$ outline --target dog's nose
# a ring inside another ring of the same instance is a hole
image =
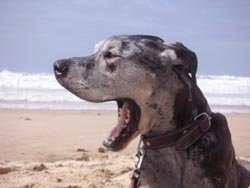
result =
[[[54,62],[54,72],[56,76],[57,77],[65,77],[67,75],[69,68],[70,61],[69,60],[61,59],[63,60],[58,60]]]

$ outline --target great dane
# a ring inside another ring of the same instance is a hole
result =
[[[247,188],[250,183],[250,173],[237,162],[231,138],[226,119],[221,113],[212,113],[204,96],[196,83],[197,56],[180,42],[166,42],[159,37],[144,35],[120,35],[111,37],[97,44],[94,54],[86,57],[75,57],[59,60],[54,63],[54,73],[59,83],[71,92],[82,99],[92,102],[116,101],[118,108],[118,120],[117,124],[110,133],[108,138],[102,144],[111,151],[118,151],[126,147],[130,141],[140,135],[141,137],[136,156],[138,160],[132,176],[131,187],[167,188]]]

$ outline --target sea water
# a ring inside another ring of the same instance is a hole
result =
[[[109,110],[113,110],[117,108],[115,102],[97,103],[89,103],[78,98],[62,87],[56,80],[53,74],[45,73],[15,73],[7,70],[0,71],[0,108],[12,108],[43,109],[82,109]],[[213,111],[220,112],[250,113],[250,77],[222,76],[210,76],[198,75],[197,83],[203,92],[209,103]]]

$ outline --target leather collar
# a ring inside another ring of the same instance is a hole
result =
[[[152,137],[142,136],[142,143],[143,141],[145,147],[151,149],[160,149],[166,147],[175,146],[176,149],[183,150],[187,149],[192,145],[208,131],[211,126],[211,116],[205,112],[195,116],[193,121],[182,128],[172,131],[167,132],[161,135],[153,136]]]

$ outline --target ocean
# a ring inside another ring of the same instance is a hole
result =
[[[97,110],[114,110],[117,108],[115,102],[98,103],[91,103],[81,100],[58,84],[53,74],[45,73],[17,73],[6,70],[0,71],[0,108],[13,108],[36,109],[57,109],[86,110],[90,109]],[[211,107],[214,112],[231,113],[250,113],[250,77],[222,76],[211,76],[197,75],[197,82],[207,99]]]

